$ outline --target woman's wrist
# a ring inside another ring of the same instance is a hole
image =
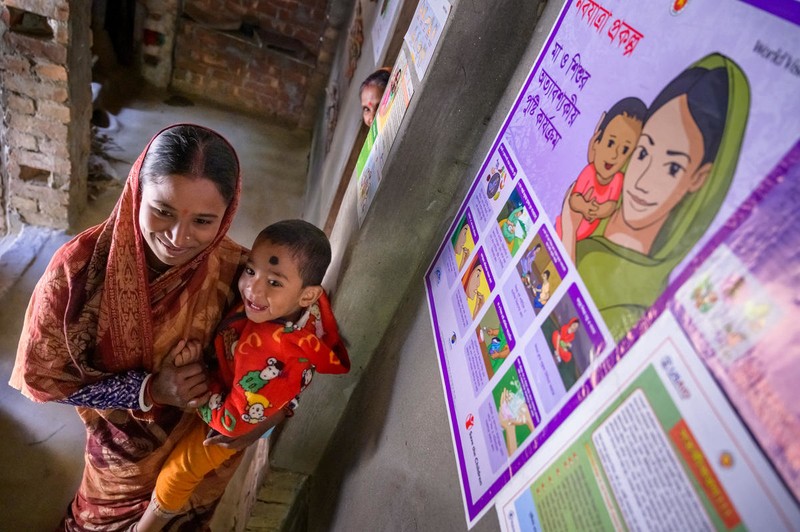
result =
[[[152,384],[154,380],[154,374],[149,374],[146,381],[143,386],[143,396],[144,400],[142,404],[149,405],[145,411],[149,410],[153,407],[162,407],[165,405],[154,398],[152,388]]]
[[[140,389],[139,398],[139,407],[142,412],[147,412],[151,410],[154,406],[151,400],[150,402],[148,396],[148,391],[153,374],[147,374],[143,381]]]

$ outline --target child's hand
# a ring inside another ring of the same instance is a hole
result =
[[[612,215],[616,209],[616,201],[607,201],[598,205],[596,212],[596,218],[603,219],[608,217]]]
[[[197,340],[189,340],[175,358],[174,363],[176,367],[180,367],[197,362],[202,361],[202,348],[201,343]]]

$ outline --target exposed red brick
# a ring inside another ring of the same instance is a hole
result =
[[[52,18],[61,21],[67,21],[69,13],[69,7],[66,0],[54,2],[53,0],[3,0],[7,6],[16,8],[43,16],[48,18]]]
[[[30,115],[34,114],[35,110],[34,100],[23,96],[18,96],[14,94],[9,94],[7,104],[9,109],[18,113]]]
[[[55,28],[54,36],[55,42],[65,45],[69,44],[69,29],[67,23],[59,23]]]
[[[31,135],[14,129],[7,130],[6,140],[11,148],[19,148],[33,151],[37,151],[37,143],[36,138]]]
[[[38,108],[38,116],[46,119],[51,120],[65,124],[69,123],[70,119],[70,108],[64,105],[55,103],[48,101],[40,101]]]
[[[38,145],[38,149],[41,153],[58,157],[65,158],[69,157],[68,149],[66,144],[62,142],[58,142],[48,138],[39,138],[37,143]]]
[[[35,66],[35,70],[40,77],[50,80],[67,82],[67,73],[64,66],[52,64],[39,64]]]
[[[66,87],[60,84],[47,83],[38,81],[31,77],[9,76],[5,76],[4,80],[6,89],[15,92],[26,95],[38,100],[46,99],[59,103],[65,102],[68,96],[68,92]]]
[[[24,150],[14,150],[11,154],[18,164],[55,173],[65,174],[69,174],[71,169],[70,162],[65,158]]]
[[[11,32],[5,32],[4,39],[8,46],[24,54],[62,64],[66,63],[67,55],[67,50],[65,46],[51,41],[44,41],[27,35]]]
[[[19,57],[15,57],[10,54],[0,55],[0,69],[22,76],[27,76],[30,72],[31,64],[29,60]]]
[[[66,126],[62,124],[51,122],[32,116],[16,114],[11,114],[9,118],[9,126],[39,138],[44,137],[50,138],[51,140],[66,143],[68,135]]]

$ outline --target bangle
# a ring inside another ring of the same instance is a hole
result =
[[[142,412],[147,412],[151,410],[153,406],[152,403],[148,406],[146,403],[147,390],[149,386],[149,382],[153,374],[147,374],[142,382],[139,393],[139,407]]]
[[[151,407],[163,407],[164,405],[160,403],[155,400],[152,394],[151,387],[152,379],[148,379],[144,386],[144,394],[146,398],[150,403]],[[151,374],[149,377],[153,375]]]

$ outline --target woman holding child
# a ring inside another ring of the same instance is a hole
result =
[[[680,264],[710,227],[722,205],[734,176],[742,144],[749,111],[750,93],[748,81],[740,67],[730,59],[719,54],[710,54],[681,73],[663,88],[648,108],[641,133],[626,170],[618,204],[610,216],[600,221],[590,235],[582,239],[578,234],[582,216],[571,208],[567,199],[562,207],[563,243],[600,311],[615,340],[621,339],[665,290],[674,268]]]
[[[89,530],[120,531],[129,529],[141,516],[149,502],[161,466],[179,439],[201,421],[194,410],[209,397],[204,365],[182,359],[185,354],[211,342],[217,324],[233,302],[246,251],[226,236],[238,203],[241,183],[237,156],[228,142],[214,132],[198,126],[178,125],[159,132],[135,163],[116,207],[105,222],[78,235],[57,252],[37,286],[29,304],[11,383],[34,402],[58,401],[75,405],[87,428],[86,466],[80,488],[58,530]],[[240,459],[240,453],[205,478],[191,498],[189,512],[172,521],[165,530],[202,530],[207,526],[216,505]],[[286,415],[282,411],[263,423],[263,429],[226,443],[227,447],[243,449]]]

